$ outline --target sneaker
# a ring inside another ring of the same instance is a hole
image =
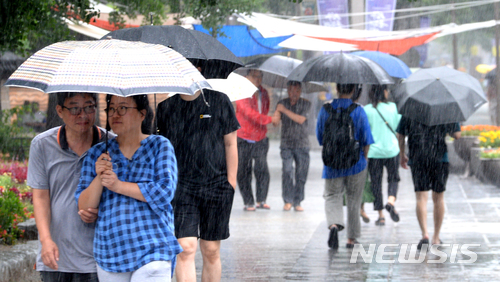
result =
[[[354,243],[346,243],[346,248],[350,249],[354,248],[355,243],[356,244],[359,244],[359,240],[358,242],[355,238],[353,242]]]
[[[328,246],[333,249],[338,249],[339,246],[338,241],[338,231],[337,227],[332,227],[330,230],[328,242]]]

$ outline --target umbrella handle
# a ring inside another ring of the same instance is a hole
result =
[[[206,101],[202,87],[197,83],[199,82],[195,82],[196,84],[199,88],[201,92],[201,94],[203,98],[205,104],[209,107],[210,107],[209,103]]]

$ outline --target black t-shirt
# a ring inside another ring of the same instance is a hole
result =
[[[447,134],[451,135],[456,132],[460,132],[460,125],[456,123],[428,126],[403,116],[396,130],[397,133],[408,137],[409,155],[409,160],[416,159],[418,154],[429,154],[429,152],[420,152],[419,144],[421,136],[425,136],[427,140],[426,141],[430,143],[435,143],[427,147],[435,151],[437,158],[444,162],[448,162],[445,138]]]
[[[208,186],[218,185],[227,181],[227,172],[224,136],[239,129],[240,127],[230,100],[225,94],[216,91],[204,89],[204,96],[210,107],[206,105],[202,95],[192,101],[184,101],[180,95],[175,95],[160,103],[157,110],[158,120],[158,132],[170,140],[175,150],[178,165],[179,185],[196,189]]]

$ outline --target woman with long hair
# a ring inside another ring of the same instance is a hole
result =
[[[174,235],[172,200],[176,189],[177,177],[177,164],[173,148],[169,140],[159,135],[149,135],[153,115],[146,95],[123,97],[107,95],[107,124],[117,136],[108,141],[108,145],[100,143],[90,149],[83,163],[79,185],[75,197],[80,210],[90,208],[99,208],[94,239],[94,257],[97,263],[98,277],[100,281],[170,281],[176,255],[182,251]],[[104,151],[108,146],[108,152]]]
[[[372,191],[375,198],[374,203],[374,210],[378,211],[379,217],[375,224],[379,226],[385,225],[385,218],[383,214],[382,179],[384,165],[388,173],[387,179],[388,185],[388,199],[385,208],[390,214],[392,221],[399,222],[399,216],[395,208],[395,202],[397,197],[398,183],[400,181],[398,169],[399,165],[399,147],[397,137],[395,131],[402,116],[398,112],[395,103],[389,102],[388,97],[389,94],[387,85],[372,85],[369,92],[370,104],[366,105],[364,108],[368,118],[375,143],[371,145],[368,155],[368,170],[370,174]]]

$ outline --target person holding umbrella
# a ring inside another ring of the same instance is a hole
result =
[[[385,218],[383,214],[382,184],[383,168],[386,167],[388,174],[388,200],[385,208],[390,214],[392,221],[399,222],[399,215],[394,207],[397,195],[398,183],[400,180],[398,171],[399,163],[399,147],[397,138],[394,130],[399,123],[401,116],[398,112],[395,104],[387,101],[389,94],[387,85],[372,85],[369,94],[371,103],[364,107],[375,142],[370,148],[368,156],[368,168],[370,175],[372,192],[375,197],[374,204],[374,210],[378,211],[379,217],[375,224],[379,226],[385,225]]]
[[[331,104],[327,104],[320,110],[316,130],[317,138],[320,145],[324,145],[324,134],[326,130],[325,126],[330,116],[325,107],[331,106],[335,112],[352,110],[349,114],[352,120],[354,127],[354,138],[359,144],[359,160],[351,167],[344,169],[335,169],[325,165],[323,171],[323,177],[325,180],[325,187],[323,196],[325,199],[325,210],[329,231],[328,246],[333,249],[338,249],[338,232],[345,228],[342,202],[344,189],[347,197],[348,221],[347,248],[353,248],[361,234],[360,213],[360,209],[362,198],[362,194],[366,180],[366,174],[367,158],[370,146],[374,142],[366,114],[364,110],[358,106],[351,106],[353,102],[351,98],[355,90],[355,84],[343,84],[337,83],[337,90],[340,98],[333,100]]]
[[[177,182],[177,163],[172,144],[161,135],[149,135],[153,116],[147,95],[136,95],[129,97],[121,97],[114,95],[107,95],[106,100],[107,125],[116,133],[117,137],[91,148],[83,163],[80,180],[75,196],[79,209],[98,208],[99,212],[94,239],[94,256],[97,263],[99,281],[170,281],[175,263],[176,255],[183,250],[174,235],[173,210],[170,203],[175,193]]]
[[[281,145],[281,155],[283,163],[282,186],[282,196],[285,204],[283,209],[288,212],[292,207],[297,211],[304,211],[300,204],[304,199],[304,188],[308,172],[310,159],[309,154],[309,143],[307,129],[308,114],[311,107],[311,102],[300,97],[302,90],[302,86],[300,82],[290,80],[287,84],[287,91],[289,98],[279,101],[274,116],[276,117],[273,123],[276,127],[282,120]],[[293,163],[295,160],[295,185],[294,180]]]
[[[268,116],[270,101],[268,93],[262,86],[263,73],[259,70],[255,69],[249,69],[246,76],[259,90],[250,98],[240,100],[236,102],[236,116],[241,126],[237,133],[238,139],[238,155],[239,153],[237,180],[245,207],[244,211],[255,211],[256,208],[263,209],[270,209],[270,207],[266,202],[270,180],[270,176],[267,161],[267,155],[269,148],[269,142],[266,136],[267,130],[267,124],[270,124],[276,117]],[[255,206],[255,201],[252,191],[252,162],[255,160],[253,171],[256,178],[256,196],[257,206]]]
[[[422,238],[418,244],[416,249],[421,249],[424,245],[435,244],[442,244],[439,236],[445,212],[444,195],[446,188],[446,184],[449,172],[449,164],[445,139],[447,134],[456,139],[461,138],[460,125],[456,123],[429,126],[403,116],[396,130],[398,137],[400,153],[400,162],[402,167],[406,169],[410,166],[416,195],[417,203],[416,207],[417,217],[422,233]],[[434,232],[431,243],[427,228],[427,211],[428,191],[432,190],[432,198],[434,206]],[[408,135],[409,151],[409,158],[405,153],[405,139]]]
[[[55,93],[57,100],[56,112],[63,121],[64,125],[50,129],[36,136],[31,143],[27,179],[27,184],[33,188],[33,202],[35,219],[37,223],[40,244],[36,261],[36,269],[40,274],[43,281],[98,281],[92,247],[94,232],[94,222],[97,217],[97,210],[92,208],[79,210],[74,203],[73,196],[78,184],[78,176],[76,172],[80,171],[83,159],[91,147],[104,139],[105,131],[94,125],[95,119],[96,93]],[[80,239],[75,241],[76,236]]]

